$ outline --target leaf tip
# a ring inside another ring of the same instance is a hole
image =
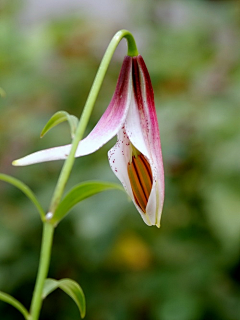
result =
[[[46,125],[42,130],[40,134],[40,138],[44,138],[43,137],[47,132],[49,130],[46,130]]]

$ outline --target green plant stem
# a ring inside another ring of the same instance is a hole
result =
[[[79,123],[75,136],[72,143],[72,147],[69,155],[64,164],[61,172],[54,192],[49,210],[53,215],[61,199],[66,183],[68,179],[74,162],[74,158],[79,142],[82,138],[86,128],[92,111],[97,97],[110,62],[113,55],[120,41],[124,38],[126,38],[128,46],[128,56],[134,56],[138,55],[138,53],[135,41],[132,35],[129,31],[125,30],[121,30],[115,34],[110,43],[108,47],[102,60],[94,81],[89,94],[82,114]]]
[[[44,282],[47,276],[49,267],[51,253],[52,243],[54,231],[54,226],[48,222],[44,222],[43,225],[43,234],[42,239],[40,259],[38,272],[32,300],[30,310],[30,319],[33,320],[38,320],[42,304],[42,294],[43,290]]]
[[[82,138],[87,125],[98,94],[111,59],[119,43],[124,38],[126,38],[128,45],[128,56],[136,56],[138,53],[135,41],[131,33],[126,30],[121,30],[115,34],[108,47],[103,58],[97,73],[91,89],[82,114],[72,144],[71,150],[64,164],[57,183],[52,199],[48,215],[45,216],[43,224],[43,232],[41,252],[38,273],[34,290],[30,311],[30,320],[38,320],[42,304],[42,294],[45,280],[47,276],[49,267],[51,251],[55,222],[51,220],[63,194],[65,186],[70,174],[74,162],[74,158],[79,142]]]

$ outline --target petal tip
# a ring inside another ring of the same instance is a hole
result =
[[[12,161],[12,165],[15,166],[25,166],[31,164],[31,162],[27,161],[27,155],[26,157],[20,158],[16,160]]]
[[[15,166],[19,166],[20,164],[19,165],[19,160],[14,160],[13,162],[12,160],[12,165]]]

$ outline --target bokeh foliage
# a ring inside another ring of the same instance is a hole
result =
[[[166,196],[161,229],[146,226],[132,205],[121,192],[111,191],[97,195],[79,204],[57,228],[54,241],[53,253],[49,276],[57,279],[72,278],[80,283],[86,295],[88,320],[128,320],[132,319],[151,320],[240,320],[240,163],[239,159],[240,129],[240,8],[237,1],[156,1],[129,1],[129,6],[132,10],[132,21],[125,28],[131,27],[150,72],[154,88],[161,135],[166,177]],[[64,110],[79,117],[108,39],[104,36],[103,27],[99,29],[83,16],[65,15],[31,27],[20,23],[19,14],[21,7],[18,1],[1,1],[0,10],[0,85],[7,94],[0,101],[0,171],[22,180],[34,190],[46,211],[61,167],[62,161],[21,168],[11,167],[11,161],[28,153],[44,148],[70,142],[70,134],[66,123],[55,128],[40,141],[39,135],[44,125],[54,112]],[[41,223],[36,211],[22,193],[5,183],[0,182],[0,289],[14,296],[27,306],[29,305],[38,263],[41,233]],[[77,160],[67,189],[84,180],[97,179],[116,182],[107,161],[107,151],[115,142],[111,142],[94,154]],[[59,290],[50,295],[44,303],[42,319],[72,320],[79,319],[79,313],[73,302]],[[90,122],[88,131],[94,126],[109,102],[114,89],[122,58],[121,54],[116,54],[109,70]],[[20,315],[8,305],[0,303],[0,319],[5,320],[16,319]]]

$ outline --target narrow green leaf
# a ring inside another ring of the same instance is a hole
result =
[[[29,187],[19,180],[8,175],[2,174],[0,174],[0,180],[7,182],[13,185],[19,189],[30,199],[37,209],[40,215],[42,220],[46,219],[45,218],[45,213],[42,207],[34,194]]]
[[[43,299],[47,297],[50,293],[59,288],[65,292],[67,294],[74,300],[78,307],[81,315],[81,318],[84,318],[86,311],[86,303],[84,294],[81,288],[78,283],[70,279],[62,279],[60,280],[50,279],[49,278],[45,280],[43,292]]]
[[[84,318],[86,311],[86,306],[85,297],[83,292],[81,288],[78,283],[70,279],[62,279],[61,281],[60,279],[60,283],[59,287],[74,300],[80,310],[81,318]]]
[[[106,190],[117,189],[122,191],[124,190],[119,184],[97,181],[86,181],[88,182],[81,183],[77,185],[69,191],[60,203],[56,210],[52,219],[50,220],[54,223],[56,223],[63,219],[66,214],[78,203],[89,197]]]
[[[0,300],[1,300],[11,305],[17,309],[17,310],[21,312],[25,319],[28,320],[30,318],[27,309],[17,300],[8,294],[1,291],[0,292]]]
[[[70,126],[71,136],[73,138],[75,134],[76,129],[78,124],[78,118],[75,116],[71,115],[68,113],[64,111],[58,111],[52,116],[43,129],[40,136],[42,137],[52,128],[61,123],[67,120]]]

